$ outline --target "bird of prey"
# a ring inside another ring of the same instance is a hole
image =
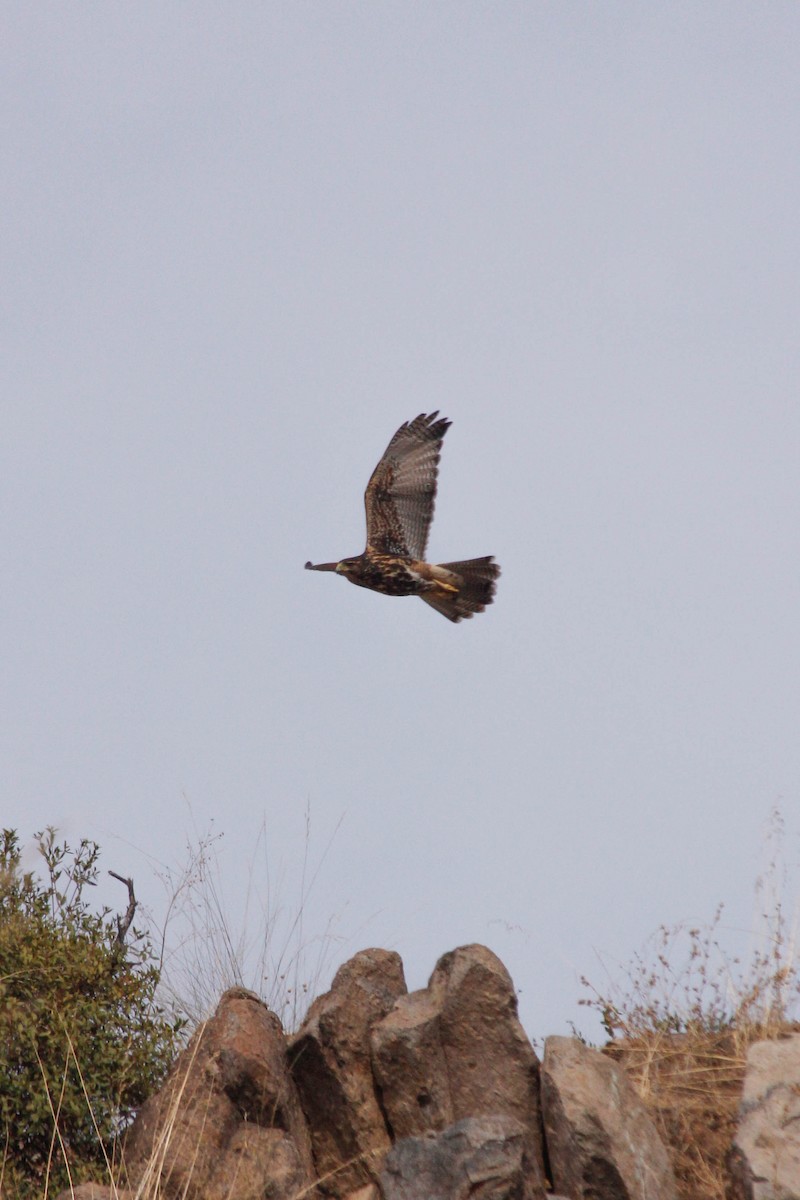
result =
[[[424,561],[428,534],[434,510],[441,442],[451,423],[436,412],[420,415],[399,427],[369,480],[365,494],[367,541],[364,553],[335,563],[305,564],[306,569],[337,572],[352,583],[391,596],[416,595],[452,622],[470,618],[492,602],[500,569],[491,556],[435,565]]]

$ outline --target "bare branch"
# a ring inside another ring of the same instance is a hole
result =
[[[128,890],[129,903],[124,917],[117,917],[117,944],[120,948],[124,947],[126,936],[134,917],[137,904],[134,892],[134,888],[132,879],[124,877],[109,869],[108,874],[112,877],[126,885]]]

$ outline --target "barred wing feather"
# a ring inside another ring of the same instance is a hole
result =
[[[444,418],[438,419],[438,411],[429,415],[421,414],[398,429],[370,478],[365,495],[368,547],[380,553],[424,559],[430,525],[434,509],[441,442],[451,422]]]

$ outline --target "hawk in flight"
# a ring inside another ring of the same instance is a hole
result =
[[[441,444],[451,422],[435,413],[421,414],[398,429],[369,480],[365,494],[367,545],[363,554],[334,563],[304,564],[308,570],[332,571],[345,576],[351,583],[392,596],[416,595],[452,622],[470,618],[492,602],[500,569],[491,556],[435,565],[423,561],[434,509]]]

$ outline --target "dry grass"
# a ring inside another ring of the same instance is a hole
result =
[[[783,821],[780,813],[774,810],[767,833],[768,867],[756,884],[757,926],[750,953],[743,961],[726,950],[727,935],[736,933],[723,927],[721,905],[708,925],[661,927],[643,950],[601,991],[584,978],[582,982],[592,995],[580,1002],[597,1010],[610,1040],[604,1051],[623,1065],[648,1108],[671,1155],[681,1196],[686,1200],[724,1200],[728,1183],[726,1158],[734,1135],[748,1048],[756,1041],[777,1038],[800,1027],[800,980],[795,959],[794,919],[787,916],[782,897],[790,892],[788,875],[782,864]]]
[[[733,1034],[696,1031],[684,1034],[667,1034],[658,1032],[613,1042],[606,1051],[624,1066],[650,1111],[662,1139],[670,1151],[680,1193],[687,1200],[724,1200],[726,1179],[726,1156],[733,1137],[744,1070],[744,1053]]]
[[[276,877],[266,825],[255,831],[251,859],[233,872],[230,862],[224,870],[221,858],[222,833],[199,835],[187,845],[186,861],[178,868],[161,867],[155,872],[166,894],[161,916],[145,909],[150,928],[160,942],[161,996],[167,1005],[185,1014],[192,1029],[213,1011],[222,992],[235,985],[256,992],[281,1019],[288,1031],[296,1028],[329,970],[335,948],[342,939],[335,933],[340,914],[330,914],[326,928],[310,936],[305,924],[306,909],[341,823],[337,824],[320,854],[312,861],[311,813],[307,807],[298,892],[291,904],[285,904],[286,882],[279,868]],[[235,878],[234,896],[224,886],[225,876]]]
[[[696,1028],[681,1034],[652,1033],[634,1038],[614,1040],[605,1051],[623,1065],[650,1110],[659,1133],[669,1149],[681,1196],[688,1200],[724,1200],[728,1183],[727,1157],[735,1132],[748,1048],[753,1042],[777,1037],[800,1028],[796,1022],[775,1022],[764,1027],[754,1024],[719,1033]]]
[[[288,887],[282,869],[272,864],[272,849],[265,824],[254,831],[253,850],[247,863],[222,865],[223,833],[199,834],[186,845],[186,861],[177,869],[162,866],[154,871],[165,893],[161,914],[142,908],[157,942],[161,943],[161,997],[166,1006],[185,1014],[192,1029],[212,1013],[222,992],[230,988],[246,988],[261,997],[289,1030],[296,1028],[330,970],[333,953],[342,938],[337,935],[338,913],[328,916],[326,928],[309,936],[305,921],[307,907],[341,823],[336,826],[320,853],[312,855],[311,811],[307,807],[302,849],[297,859],[301,867],[296,896],[285,903]]]

